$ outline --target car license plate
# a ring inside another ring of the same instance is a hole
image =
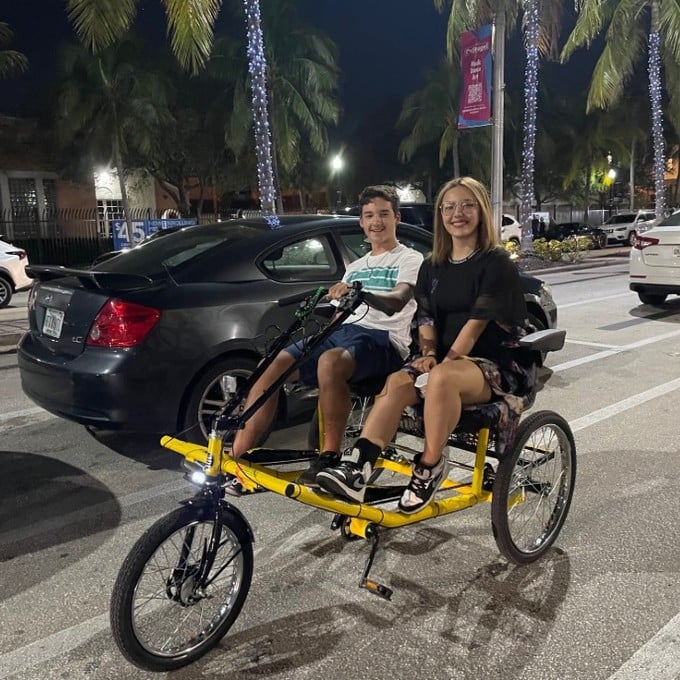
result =
[[[64,312],[53,308],[46,308],[46,311],[42,329],[43,334],[58,339],[61,335],[64,317]]]

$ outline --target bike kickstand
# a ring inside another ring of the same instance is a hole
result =
[[[369,555],[366,561],[359,586],[361,588],[366,589],[370,592],[389,601],[393,593],[392,589],[368,578],[379,544],[377,527],[369,526],[366,531],[366,535],[372,543]]]

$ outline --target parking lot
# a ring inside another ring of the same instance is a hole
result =
[[[372,573],[396,591],[390,603],[374,597],[357,587],[367,550],[364,542],[347,542],[329,529],[329,516],[269,494],[234,501],[250,520],[255,534],[255,577],[243,613],[217,649],[191,667],[171,674],[173,678],[385,678],[406,677],[416,669],[432,678],[468,678],[665,680],[680,677],[680,611],[677,424],[680,413],[680,300],[673,299],[660,309],[643,306],[628,289],[625,263],[545,274],[559,307],[559,326],[567,329],[567,346],[548,360],[554,374],[533,409],[552,408],[568,419],[576,437],[579,465],[573,507],[555,547],[543,560],[526,567],[511,566],[499,556],[490,529],[488,506],[386,534]],[[154,441],[114,435],[95,440],[80,427],[45,414],[22,398],[11,354],[2,357],[0,399],[3,465],[0,530],[1,584],[0,678],[152,678],[128,665],[114,646],[108,626],[108,603],[116,573],[127,550],[148,526],[192,492],[178,472],[174,455],[162,451]],[[306,423],[275,433],[272,444],[302,445]]]

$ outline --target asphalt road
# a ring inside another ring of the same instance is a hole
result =
[[[330,516],[267,493],[236,501],[255,530],[255,577],[242,614],[217,649],[192,666],[166,677],[185,678],[376,679],[423,677],[438,679],[672,680],[680,677],[680,490],[678,432],[680,410],[680,298],[659,309],[643,306],[628,290],[624,264],[546,275],[559,306],[559,325],[568,331],[566,348],[548,359],[555,373],[532,410],[554,409],[568,419],[576,437],[579,467],[572,509],[554,550],[536,564],[515,568],[500,557],[491,534],[489,507],[483,506],[386,535],[372,574],[395,590],[389,603],[357,588],[367,549],[365,542],[348,543],[328,528]],[[108,627],[108,601],[120,562],[143,531],[192,492],[183,481],[174,454],[164,452],[153,440],[110,435],[97,442],[83,428],[47,415],[21,396],[14,355],[0,355],[0,456],[0,679],[96,678],[109,680],[159,677],[131,667],[117,652]],[[292,445],[303,442],[305,425],[275,434],[276,442]]]

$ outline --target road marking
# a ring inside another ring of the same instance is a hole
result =
[[[26,669],[51,660],[75,649],[91,638],[105,630],[109,627],[109,616],[107,612],[38,640],[18,649],[0,656],[0,679],[25,671]]]
[[[607,680],[639,680],[646,678],[657,680],[676,680],[680,674],[680,656],[676,651],[680,642],[680,614],[678,614],[644,645],[625,663],[613,674]]]
[[[620,345],[617,349],[605,350],[592,355],[559,364],[550,368],[555,373],[559,372],[606,358],[627,351],[639,348],[671,338],[676,337],[680,335],[680,330],[677,330],[641,340],[625,345]]]
[[[558,309],[561,310],[567,308],[579,306],[604,301],[625,297],[635,294],[630,291],[629,292],[610,295],[597,298],[590,298],[582,300],[569,303],[562,304],[558,304]]]
[[[48,413],[40,407],[34,407],[30,408],[5,414],[0,414],[0,423],[6,422],[15,418],[21,418],[27,416],[34,415],[41,412]]]
[[[608,349],[620,349],[621,346],[619,345],[608,344],[595,342],[575,340],[566,338],[565,341],[566,344],[570,344],[586,346],[603,348]]]
[[[595,411],[585,416],[569,422],[572,431],[576,432],[635,407],[676,390],[680,388],[680,378],[662,384]]]

